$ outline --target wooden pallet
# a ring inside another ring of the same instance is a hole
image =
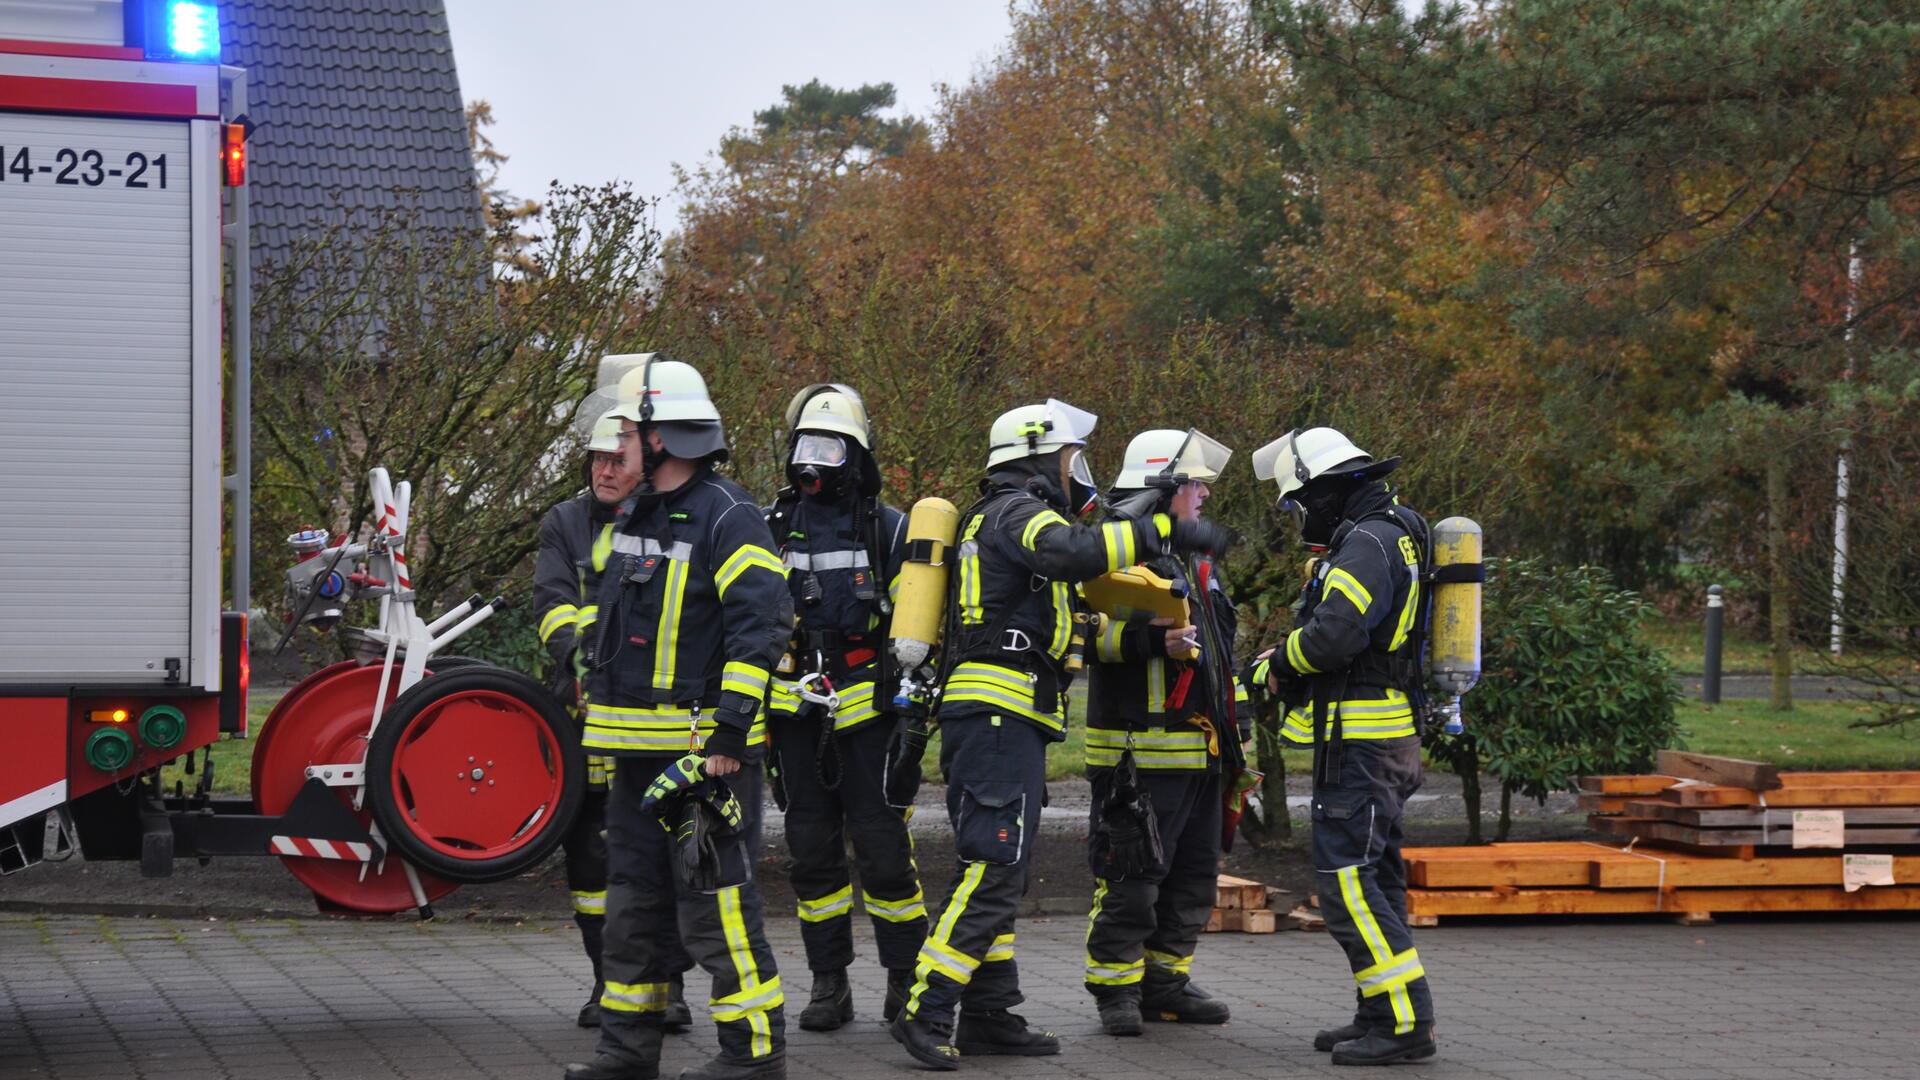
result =
[[[1571,842],[1502,843],[1480,847],[1403,849],[1411,886],[1427,889],[1589,888],[1597,889],[1754,888],[1781,886],[1836,886],[1843,881],[1843,855],[1807,851],[1743,859],[1657,847],[1636,846],[1630,850],[1610,842]],[[1895,881],[1920,884],[1920,854],[1894,856]]]
[[[1836,886],[1686,889],[1614,889],[1408,890],[1409,915],[1427,918],[1468,915],[1722,914],[1739,912],[1858,911],[1920,910],[1920,887],[1874,887],[1848,893]]]
[[[1274,933],[1279,927],[1278,914],[1269,908],[1269,888],[1262,883],[1223,874],[1218,876],[1216,886],[1216,903],[1203,930],[1207,932],[1226,931],[1259,934]]]

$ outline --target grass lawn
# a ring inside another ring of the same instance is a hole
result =
[[[1873,716],[1872,706],[1840,701],[1801,702],[1790,712],[1774,712],[1763,702],[1725,702],[1715,707],[1684,700],[1677,710],[1682,737],[1688,750],[1778,764],[1784,768],[1808,770],[1859,769],[1885,770],[1920,769],[1920,729],[1853,728],[1850,723]]]
[[[1704,622],[1696,619],[1676,620],[1656,617],[1647,618],[1640,629],[1643,640],[1665,653],[1677,672],[1684,674],[1701,674],[1704,666]],[[1768,674],[1771,670],[1771,644],[1763,638],[1734,627],[1728,627],[1723,638],[1722,669],[1725,674]],[[1797,674],[1820,674],[1822,663],[1828,656],[1823,642],[1819,647],[1796,641],[1792,648],[1793,671]]]

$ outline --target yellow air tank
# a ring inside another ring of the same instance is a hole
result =
[[[1470,518],[1453,516],[1436,523],[1432,529],[1434,571],[1437,577],[1432,603],[1432,619],[1428,645],[1429,675],[1436,687],[1452,699],[1442,706],[1444,731],[1455,734],[1462,729],[1459,698],[1476,685],[1481,673],[1481,625],[1482,587],[1479,570],[1482,560],[1482,528]],[[1473,567],[1454,574],[1474,580],[1447,580],[1449,567]]]
[[[960,513],[952,503],[936,496],[918,500],[909,513],[906,532],[906,559],[901,569],[898,593],[891,618],[890,652],[903,673],[911,673],[925,662],[940,639],[945,612],[948,576]]]

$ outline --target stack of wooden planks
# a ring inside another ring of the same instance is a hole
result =
[[[1209,932],[1230,931],[1259,934],[1274,933],[1278,928],[1278,916],[1269,906],[1268,887],[1258,882],[1222,874],[1217,877],[1216,904],[1204,929]]]
[[[1582,778],[1580,804],[1605,840],[1407,849],[1410,912],[1418,925],[1431,925],[1441,916],[1500,914],[1671,914],[1691,922],[1726,912],[1920,910],[1920,855],[1901,851],[1920,847],[1920,772],[1789,772],[1768,764],[1671,751],[1660,754],[1656,774]]]

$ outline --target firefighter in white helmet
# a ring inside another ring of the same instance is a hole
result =
[[[622,421],[607,414],[616,403],[615,386],[609,384],[587,398],[576,411],[574,434],[584,440],[586,492],[551,507],[540,523],[533,592],[538,635],[549,657],[549,687],[579,717],[578,643],[597,619],[597,589],[609,557],[616,513],[636,487],[638,477],[626,470],[619,437]],[[592,993],[577,1015],[579,1027],[599,1027],[602,990],[602,942],[607,898],[606,794],[613,761],[601,754],[588,754],[587,791],[574,825],[563,841],[565,869],[573,913],[595,978]],[[663,1020],[668,1031],[684,1031],[692,1021],[685,999],[683,973],[692,966],[675,936],[671,942],[669,1005]]]
[[[1239,752],[1251,719],[1232,659],[1236,620],[1233,606],[1210,559],[1140,553],[1143,566],[1180,587],[1189,598],[1190,620],[1178,626],[1167,619],[1110,623],[1098,634],[1089,671],[1086,724],[1087,773],[1092,785],[1089,856],[1096,887],[1086,942],[1085,986],[1096,999],[1103,1030],[1112,1036],[1138,1036],[1146,1019],[1218,1025],[1230,1019],[1227,1005],[1194,986],[1190,973],[1199,936],[1213,908],[1223,840],[1223,786],[1245,762]],[[1197,521],[1232,452],[1197,430],[1157,429],[1141,433],[1131,441],[1107,502],[1116,520],[1136,520],[1163,513],[1178,521]]]
[[[906,819],[889,805],[885,787],[887,756],[896,726],[890,696],[897,681],[886,649],[894,588],[904,557],[905,514],[880,501],[881,479],[865,404],[851,386],[817,383],[800,391],[788,407],[787,486],[768,510],[768,523],[786,568],[797,619],[789,659],[773,682],[769,701],[773,791],[783,811],[803,943],[813,978],[812,993],[798,1020],[803,1030],[836,1030],[852,1019],[854,1009],[846,970],[853,958],[854,895],[848,863],[849,840],[860,871],[860,902],[872,923],[877,954],[889,977],[882,1015],[891,1022],[904,1002],[918,951],[926,936],[927,916]]]
[[[607,810],[610,862],[599,1056],[566,1069],[570,1080],[650,1080],[658,1074],[670,970],[665,939],[676,932],[689,955],[712,976],[711,1000],[721,1049],[717,1058],[681,1074],[682,1080],[771,1080],[785,1076],[783,992],[761,925],[761,906],[746,835],[759,805],[736,797],[722,781],[765,754],[764,705],[770,672],[784,651],[793,616],[783,571],[758,505],[712,467],[727,456],[725,433],[700,373],[687,364],[652,355],[626,376],[612,415],[620,420],[624,461],[638,483],[611,536],[609,559],[596,596],[598,619],[581,641],[586,710],[585,747],[617,759]]]
[[[1423,675],[1411,641],[1416,637],[1428,527],[1420,516],[1400,504],[1384,478],[1400,459],[1375,459],[1333,428],[1292,431],[1255,452],[1252,465],[1259,480],[1277,483],[1281,507],[1293,518],[1307,547],[1320,553],[1304,591],[1295,630],[1254,664],[1248,676],[1282,696],[1288,706],[1281,737],[1314,748],[1312,851],[1327,928],[1347,954],[1356,982],[1356,1010],[1351,1024],[1317,1034],[1315,1049],[1332,1052],[1335,1065],[1379,1065],[1434,1055],[1432,995],[1407,925],[1405,872],[1400,853],[1403,807],[1421,783],[1420,737],[1414,707]]]
[[[1026,888],[1045,790],[1045,749],[1064,737],[1068,650],[1075,635],[1076,584],[1166,550],[1222,550],[1231,537],[1218,525],[1157,514],[1095,526],[1069,522],[1092,506],[1097,496],[1083,449],[1097,422],[1093,415],[1056,400],[1012,409],[993,421],[983,496],[959,518],[958,567],[945,634],[940,705],[941,760],[959,864],[940,917],[920,951],[909,1002],[892,1026],[892,1034],[923,1066],[956,1069],[960,1055],[1047,1055],[1060,1050],[1056,1036],[1031,1030],[1011,1009],[1022,1001],[1015,964],[1015,910]]]

